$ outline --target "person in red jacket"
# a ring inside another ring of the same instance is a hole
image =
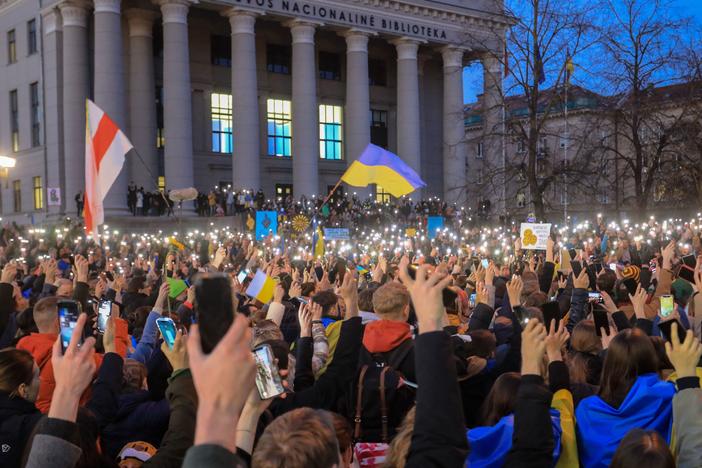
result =
[[[23,349],[31,353],[40,371],[40,385],[36,403],[37,408],[43,413],[47,413],[50,407],[53,393],[55,388],[55,381],[53,369],[51,362],[52,348],[58,337],[59,331],[58,309],[57,305],[59,298],[55,297],[48,297],[38,301],[33,310],[33,316],[39,331],[23,338],[17,344],[17,349]],[[118,319],[115,332],[118,352],[124,357],[126,353],[126,322]],[[94,358],[98,370],[102,362],[103,356],[96,353]],[[87,402],[89,395],[84,393],[81,403]]]

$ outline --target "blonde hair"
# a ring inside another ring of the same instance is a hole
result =
[[[309,408],[298,408],[276,418],[265,430],[258,442],[252,458],[252,468],[328,468],[339,463],[339,447],[333,422],[328,412]]]
[[[389,282],[377,289],[373,294],[372,302],[375,313],[379,315],[394,316],[400,316],[409,303],[410,299],[409,293],[405,286],[399,283],[393,282]]]
[[[409,453],[415,421],[416,411],[416,407],[412,407],[407,414],[399,427],[396,435],[390,444],[386,453],[386,458],[382,468],[404,468],[406,463],[407,457]]]

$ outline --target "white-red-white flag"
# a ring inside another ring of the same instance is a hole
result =
[[[85,170],[84,219],[86,232],[97,238],[98,232],[98,226],[104,222],[103,201],[107,193],[122,169],[126,153],[133,148],[132,144],[111,118],[91,100],[86,101],[86,147]]]

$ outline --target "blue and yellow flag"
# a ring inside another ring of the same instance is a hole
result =
[[[319,258],[323,257],[325,252],[324,235],[323,231],[321,227],[317,222],[315,218],[313,222],[314,226],[314,229],[312,246],[312,250],[315,258]]]
[[[358,159],[352,163],[341,178],[347,184],[357,187],[365,187],[371,184],[377,184],[393,196],[398,197],[411,193],[417,189],[426,186],[425,182],[421,180],[417,173],[396,155],[370,143]]]

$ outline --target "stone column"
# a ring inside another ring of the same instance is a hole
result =
[[[421,157],[420,118],[418,64],[417,57],[419,42],[412,39],[402,38],[392,42],[397,48],[397,120],[398,155],[421,176]],[[416,200],[421,198],[421,191],[417,190],[409,196]]]
[[[128,20],[129,33],[129,135],[132,142],[141,159],[134,154],[129,158],[131,177],[138,188],[142,186],[147,190],[153,190],[157,188],[158,168],[158,159],[156,145],[156,114],[153,45],[152,38],[153,22],[158,15],[153,11],[141,9],[129,9],[124,13]]]
[[[463,86],[462,75],[464,50],[452,47],[447,47],[442,50],[444,79],[443,92],[443,168],[444,200],[448,203],[464,204],[466,198],[466,171],[465,167],[466,153],[463,102]]]
[[[63,151],[62,84],[61,61],[61,50],[62,32],[61,17],[58,9],[53,8],[42,13],[42,28],[43,34],[42,49],[44,72],[44,120],[45,138],[44,143],[46,150],[47,165],[45,179],[45,188],[61,188],[65,190]],[[73,198],[68,199],[67,193],[62,193],[61,206],[48,206],[48,195],[45,195],[47,212],[54,216],[64,211],[72,205],[66,203]]]
[[[493,204],[491,216],[503,214],[506,208],[506,199],[508,195],[506,191],[506,161],[502,146],[502,137],[503,133],[502,122],[502,71],[499,59],[494,55],[487,53],[482,58],[484,75],[483,96],[483,157],[485,162],[489,161],[492,166],[501,168],[499,176],[493,185],[494,189],[488,188],[493,193],[485,193],[486,197],[499,202]]]
[[[319,121],[316,90],[317,80],[314,37],[316,24],[300,21],[293,21],[287,24],[291,28],[293,46],[292,55],[293,62],[292,67],[292,132],[293,148],[292,152],[293,164],[293,188],[295,197],[317,195],[319,191],[318,165],[319,157]]]
[[[85,182],[85,127],[86,101],[89,89],[89,68],[87,22],[88,17],[87,4],[75,2],[66,2],[59,5],[63,23],[63,114],[64,136],[64,161],[65,181],[62,196],[66,201],[66,213],[72,216],[76,216],[74,198],[79,190],[84,190]]]
[[[257,13],[233,8],[226,11],[230,22],[232,34],[232,65],[231,70],[233,133],[233,187],[237,190],[244,188],[256,191],[261,187],[260,174],[260,136],[255,33],[255,24]]]
[[[94,99],[96,104],[109,115],[112,120],[122,129],[126,131],[126,111],[123,62],[121,18],[121,0],[94,0]],[[124,214],[127,210],[127,185],[129,181],[129,165],[125,163],[119,175],[106,195],[103,203],[106,214]]]
[[[191,93],[189,48],[187,16],[190,2],[186,0],[162,0],[160,4],[163,20],[163,71],[165,153],[164,160],[166,185],[168,189],[179,189],[193,186],[192,102]]]

